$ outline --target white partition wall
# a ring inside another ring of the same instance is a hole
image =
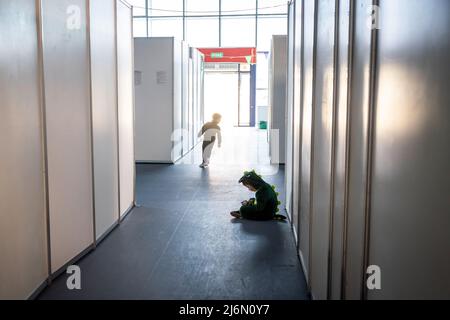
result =
[[[188,122],[189,134],[188,132],[189,140],[189,150],[195,147],[200,140],[198,134],[204,122],[203,94],[204,90],[204,84],[203,55],[195,48],[190,48],[189,57],[188,90],[189,94],[188,99]],[[211,119],[207,119],[208,122]]]
[[[175,109],[175,95],[179,93],[174,92],[175,87],[174,83],[182,79],[174,79],[175,70],[175,55],[181,56],[181,52],[175,52],[174,38],[135,38],[135,70],[140,76],[141,80],[135,89],[136,99],[136,161],[141,162],[154,162],[169,163],[173,162],[172,153],[172,149],[173,145],[172,136],[174,129],[175,113],[179,113]]]
[[[132,24],[132,9],[124,2],[117,0],[116,14],[117,18],[117,25],[116,29],[117,35],[117,80],[119,127],[119,173],[120,183],[119,187],[120,197],[120,215],[123,216],[133,207],[135,199],[135,170],[134,147],[134,82],[133,77],[134,71],[133,60],[134,55],[133,51]]]
[[[0,49],[0,147],[1,151],[0,166],[0,299],[21,299],[29,297],[46,279],[48,275],[47,237],[43,164],[41,106],[36,19],[35,0],[17,0],[15,1],[0,1],[0,38],[2,42]]]
[[[350,106],[351,114],[349,119],[350,123],[350,144],[351,151],[349,157],[349,174],[348,179],[349,187],[348,191],[347,234],[346,248],[348,252],[346,258],[345,299],[360,299],[365,271],[363,271],[364,257],[364,230],[365,226],[366,198],[365,189],[368,182],[367,167],[369,125],[370,97],[372,34],[372,30],[367,27],[367,13],[372,7],[372,0],[356,0],[354,7],[354,38],[351,80]]]
[[[194,91],[195,71],[193,55],[194,51],[194,48],[190,48],[189,53],[189,61],[188,84],[188,90],[189,94],[188,99],[188,128],[189,132],[188,135],[189,139],[188,146],[190,151],[194,146],[194,137],[193,133],[194,129],[193,123],[194,103],[194,96],[195,98]]]
[[[51,270],[55,272],[93,243],[93,216],[91,134],[89,56],[86,25],[87,19],[86,1],[78,0],[42,0],[42,28],[44,35],[43,49],[46,117],[50,224],[51,256]],[[67,11],[70,6],[80,13],[80,24],[69,25],[67,21]]]
[[[0,299],[19,299],[34,298],[51,278],[65,271],[66,264],[73,263],[94,247],[95,241],[106,235],[134,203],[134,173],[133,58],[131,8],[120,0],[19,0],[0,2],[0,38],[8,46],[0,46],[0,94],[1,98],[0,119],[0,146],[3,152],[0,161],[0,265]]]
[[[199,132],[203,124],[203,74],[204,76],[203,67],[203,55],[199,50],[195,49],[194,52],[194,58],[195,56],[194,64],[196,75],[195,74],[196,93],[196,97],[194,107],[194,127],[193,132],[195,144],[196,144],[201,140],[198,136],[198,132]]]
[[[173,130],[171,138],[173,147],[171,157],[174,162],[178,161],[182,156],[183,150],[182,132],[183,102],[183,87],[184,83],[183,74],[183,60],[182,49],[183,45],[181,41],[173,41],[173,52],[174,50],[173,61],[174,66],[173,69],[173,92],[175,93],[173,96]]]
[[[332,188],[333,133],[334,127],[334,48],[336,0],[320,0],[318,4],[316,44],[316,55],[313,106],[313,143],[314,147],[312,155],[312,186],[311,219],[311,258],[310,283],[314,298],[322,300],[328,298],[328,281],[330,280],[328,272],[329,253],[331,249],[330,244]]]
[[[295,2],[290,2],[288,10],[288,46],[287,77],[286,100],[286,157],[285,178],[286,210],[292,223],[293,219],[292,204],[293,193],[292,195],[293,187],[293,151],[294,147],[293,138],[293,134],[294,94],[294,49],[295,33],[294,26]]]
[[[97,240],[118,221],[119,213],[119,205],[118,132],[117,88],[116,70],[115,15],[115,0],[92,0],[90,4],[90,37],[91,59],[92,110],[93,122],[93,141],[95,201],[95,227]]]
[[[450,299],[450,143],[450,93],[448,89],[450,78],[449,58],[450,54],[450,26],[449,21],[450,1],[442,0],[425,1],[417,0],[383,0],[379,2],[383,12],[380,16],[380,26],[378,42],[378,66],[377,87],[373,92],[375,97],[374,114],[373,161],[371,183],[371,212],[366,222],[370,230],[366,245],[366,265],[379,265],[382,271],[382,290],[366,290],[364,297],[370,299]]]
[[[286,98],[287,68],[287,35],[274,35],[272,38],[272,45],[270,55],[269,93],[269,127],[271,132],[270,147],[271,162],[275,164],[284,164],[285,162],[286,114]]]
[[[190,150],[189,145],[189,126],[188,128],[189,120],[189,84],[188,86],[189,80],[189,47],[187,43],[183,41],[182,44],[182,79],[183,83],[182,88],[182,114],[183,142],[183,156],[187,154]]]
[[[303,95],[303,75],[302,57],[303,41],[304,37],[303,32],[303,24],[304,2],[294,2],[293,24],[294,30],[293,69],[293,80],[294,84],[293,89],[293,110],[292,119],[293,123],[292,138],[292,155],[293,153],[292,162],[292,219],[293,227],[297,234],[297,240],[298,248],[300,248],[300,239],[303,235],[300,229],[300,209],[301,163],[302,155],[301,151],[302,145],[302,126],[301,126],[303,107],[302,101]],[[307,267],[303,258],[303,254],[299,249],[299,254],[303,268],[306,274]]]
[[[310,237],[310,228],[311,180],[312,122],[313,85],[314,73],[314,55],[315,53],[314,46],[316,27],[315,17],[316,13],[316,0],[304,0],[303,2],[302,41],[301,46],[302,54],[301,79],[302,77],[301,88],[302,92],[301,97],[301,142],[301,160],[300,164],[301,168],[299,180],[300,185],[299,210],[299,244],[300,254],[308,282],[310,282],[310,272],[311,267],[310,260],[310,251],[311,246]]]

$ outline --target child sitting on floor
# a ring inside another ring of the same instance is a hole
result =
[[[241,183],[251,191],[256,192],[255,197],[247,201],[242,202],[242,206],[239,211],[230,212],[232,216],[239,219],[255,220],[259,221],[278,220],[285,220],[287,217],[277,214],[279,210],[277,206],[281,203],[278,200],[278,194],[274,191],[275,188],[266,183],[254,170],[250,172],[245,172],[243,177],[238,181]]]

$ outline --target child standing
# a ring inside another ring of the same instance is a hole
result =
[[[220,149],[222,141],[221,130],[218,124],[219,124],[222,118],[220,114],[215,113],[211,122],[205,123],[198,135],[198,137],[204,136],[203,137],[202,155],[203,161],[200,167],[205,168],[209,166],[210,159],[213,148],[216,140],[216,135],[218,140],[218,146]]]

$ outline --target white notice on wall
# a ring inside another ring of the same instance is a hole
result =
[[[157,84],[160,85],[167,84],[168,81],[167,72],[163,71],[158,71],[156,75],[157,79]]]
[[[140,71],[135,71],[135,85],[138,86],[142,84],[142,72]]]

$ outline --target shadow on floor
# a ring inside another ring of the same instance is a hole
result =
[[[137,165],[137,201],[143,206],[133,210],[123,223],[110,234],[96,249],[77,263],[82,271],[82,291],[69,291],[66,286],[67,274],[60,275],[41,295],[40,299],[182,299],[190,300],[225,299],[287,300],[308,299],[306,281],[301,269],[289,223],[275,221],[257,222],[233,219],[228,213],[239,208],[241,201],[252,196],[237,182],[242,174],[242,167],[199,170],[198,166]],[[269,183],[277,185],[277,191],[283,192],[283,171],[274,176],[265,177]]]

